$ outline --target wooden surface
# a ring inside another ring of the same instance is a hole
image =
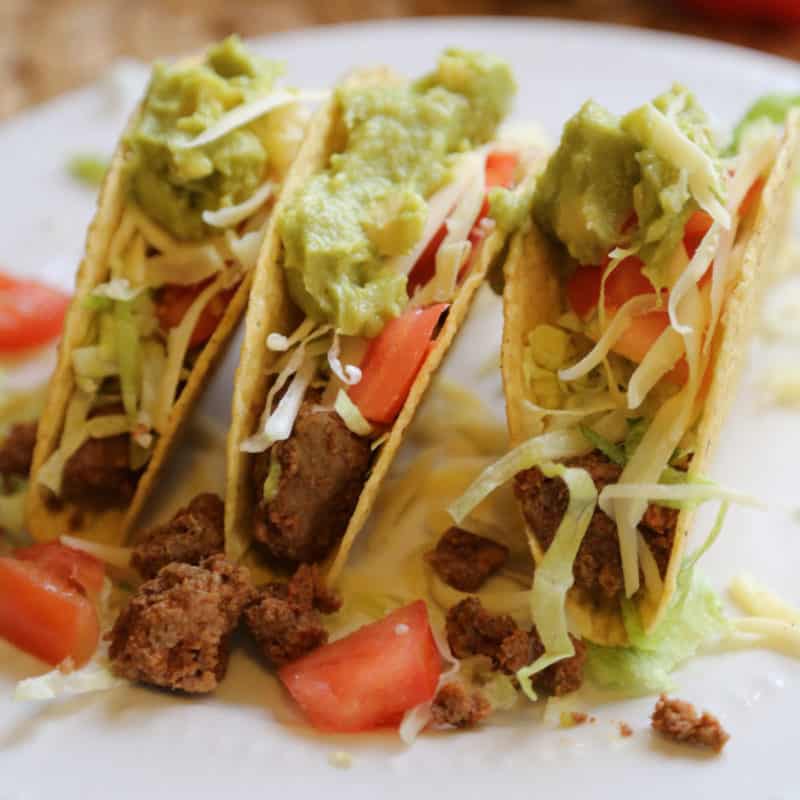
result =
[[[727,23],[707,20],[680,9],[668,0],[431,0],[0,0],[0,117],[96,78],[116,57],[127,56],[145,60],[186,51],[233,32],[253,36],[314,25],[379,18],[456,14],[480,14],[560,17],[640,26],[717,38],[800,60],[800,27]]]

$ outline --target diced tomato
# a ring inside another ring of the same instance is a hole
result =
[[[739,218],[744,219],[758,200],[764,187],[765,182],[763,178],[759,177],[754,182],[743,199],[738,212]]]
[[[365,626],[344,638],[322,647],[297,661],[283,667],[279,672],[280,679],[314,726],[322,731],[355,732],[398,725],[406,711],[433,698],[441,671],[441,659],[431,631],[425,602],[420,600],[387,615],[383,620]]]
[[[423,252],[409,274],[407,284],[408,297],[412,297],[417,288],[425,285],[434,276],[436,267],[436,255],[447,233],[446,225],[442,225]],[[492,188],[501,187],[507,188],[513,185],[519,156],[513,152],[495,151],[486,156],[485,181],[487,190]],[[486,235],[486,230],[479,224],[489,213],[489,198],[485,198],[477,219],[468,237],[474,251]],[[469,267],[469,260],[459,272],[458,280],[462,280]]]
[[[440,318],[447,308],[448,304],[437,304],[424,308],[410,308],[400,316],[388,322],[378,336],[371,340],[361,365],[362,379],[349,390],[349,397],[359,408],[366,419],[376,423],[388,424],[393,421],[404,404],[413,383],[428,354],[428,349]]]
[[[567,300],[571,309],[582,318],[587,318],[597,305],[602,281],[603,268],[599,266],[579,266],[568,280],[566,287]]]
[[[36,544],[15,550],[13,554],[15,558],[36,564],[51,574],[69,584],[74,583],[81,587],[92,600],[96,599],[102,590],[105,576],[104,563],[88,554],[57,542],[49,542]]]
[[[38,564],[13,558],[0,558],[0,636],[19,648],[54,666],[71,657],[76,667],[85,664],[95,651],[99,640],[99,625],[96,612],[90,600],[78,589],[47,571]]]
[[[33,280],[19,279],[0,272],[0,354],[15,354],[28,349],[44,345],[60,335],[70,299],[68,295],[56,289]]]
[[[432,279],[435,273],[436,265],[436,255],[447,233],[446,226],[442,225],[435,235],[430,241],[409,274],[407,282],[407,291],[409,298],[413,296],[417,288],[425,285]]]
[[[485,180],[487,188],[503,187],[508,188],[513,185],[518,162],[518,155],[514,152],[492,151],[487,157],[486,161]]]
[[[690,259],[693,257],[700,244],[713,223],[713,219],[706,211],[699,210],[694,212],[687,222],[684,231],[683,243],[687,254]]]
[[[654,287],[648,278],[643,275],[642,271],[644,264],[637,256],[630,256],[622,261],[608,276],[605,283],[605,304],[607,308],[615,309],[620,307],[633,297],[654,292]]]
[[[164,286],[160,291],[156,306],[156,315],[163,330],[167,331],[178,326],[194,301],[214,278],[210,278],[205,281],[188,286],[174,285]],[[194,347],[204,343],[213,335],[229,303],[236,291],[236,287],[219,293],[208,303],[199,318],[190,340],[189,346]]]

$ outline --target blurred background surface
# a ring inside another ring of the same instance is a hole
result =
[[[425,15],[497,15],[544,16],[646,27],[718,39],[800,60],[800,0],[0,0],[0,120],[23,108],[97,78],[114,60],[122,56],[146,60],[191,50],[233,32],[253,36],[324,24]]]

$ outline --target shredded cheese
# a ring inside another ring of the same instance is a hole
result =
[[[222,271],[215,280],[200,293],[186,312],[180,324],[176,327],[170,330],[167,341],[166,362],[153,415],[153,425],[156,431],[162,434],[166,431],[172,410],[186,355],[191,338],[201,314],[207,305],[219,292],[231,287],[241,278],[241,270],[235,266]]]
[[[591,351],[573,366],[559,371],[558,375],[561,380],[567,382],[578,380],[586,375],[601,364],[617,341],[627,328],[635,317],[656,309],[659,302],[658,296],[654,294],[636,296],[627,301],[618,311]]]
[[[227,228],[235,226],[246,220],[260,208],[273,194],[275,187],[272,182],[266,181],[248,198],[239,204],[211,211],[207,210],[202,212],[202,219],[208,225],[219,228]]]
[[[307,90],[294,92],[286,90],[278,90],[249,102],[241,104],[225,114],[216,122],[196,137],[187,141],[174,143],[173,147],[177,149],[189,149],[204,146],[226,135],[233,130],[248,124],[258,118],[280,107],[299,102],[317,102],[325,99],[330,96],[330,91],[320,90]]]

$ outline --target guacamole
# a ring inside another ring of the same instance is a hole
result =
[[[206,145],[194,148],[179,147],[202,133],[231,109],[269,92],[282,69],[278,64],[251,55],[237,37],[233,36],[210,48],[203,63],[155,64],[140,118],[126,140],[130,148],[129,183],[132,196],[147,214],[179,239],[196,240],[208,234],[201,212],[235,204],[246,199],[263,181],[268,161],[268,156],[257,120],[234,130]]]
[[[663,134],[657,140],[650,123],[654,110],[662,115],[675,141],[696,144],[709,170],[699,177],[706,180],[709,191],[719,197],[724,191],[721,163],[706,115],[690,92],[679,85],[621,119],[590,100],[566,125],[559,146],[538,183],[533,202],[534,217],[544,230],[562,242],[574,259],[583,264],[600,264],[615,246],[631,247],[645,263],[644,272],[656,288],[669,287],[671,262],[681,240],[686,220],[699,207],[692,193],[690,168],[680,161],[685,144],[670,150]]]
[[[427,215],[427,199],[448,180],[458,155],[489,140],[508,111],[516,87],[507,63],[480,53],[449,50],[440,59],[437,70],[413,84],[340,89],[335,93],[341,116],[343,147],[330,157],[327,168],[312,177],[284,208],[278,223],[284,249],[284,265],[292,298],[312,318],[333,324],[342,334],[376,336],[388,319],[399,315],[407,304],[406,276],[390,269],[387,258],[408,253],[421,238]]]

